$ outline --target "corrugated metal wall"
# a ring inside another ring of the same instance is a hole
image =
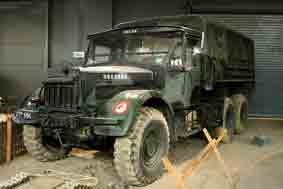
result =
[[[262,0],[213,0],[187,0],[188,2],[190,1],[192,6],[192,12],[195,13],[204,13],[225,14],[223,13],[230,14],[282,14],[283,8],[283,1],[275,0],[270,0],[266,1]]]
[[[255,43],[256,79],[256,87],[253,95],[250,101],[250,113],[253,114],[275,117],[281,117],[283,114],[283,103],[281,103],[283,98],[283,16],[277,15],[209,15],[210,18],[218,22],[223,23],[236,30],[241,32],[254,39]]]

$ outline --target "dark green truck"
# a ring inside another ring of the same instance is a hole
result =
[[[179,16],[156,18],[130,22],[118,25],[111,30],[88,36],[89,44],[83,63],[79,65],[66,67],[63,71],[49,76],[47,80],[43,82],[42,87],[27,99],[19,110],[15,112],[13,118],[15,122],[24,125],[24,139],[27,150],[39,161],[49,161],[64,158],[72,147],[104,150],[113,149],[115,167],[122,180],[129,185],[143,186],[152,183],[162,175],[163,169],[161,158],[168,155],[170,143],[177,141],[181,137],[187,137],[200,131],[204,128],[222,128],[225,133],[224,142],[231,142],[234,134],[242,131],[246,124],[248,113],[248,104],[247,100],[254,85],[255,76],[254,71],[254,44],[252,40],[239,33],[199,16]]]

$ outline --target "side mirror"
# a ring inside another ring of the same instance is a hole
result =
[[[168,71],[184,71],[185,68],[184,63],[182,57],[171,57],[169,60],[168,67]]]

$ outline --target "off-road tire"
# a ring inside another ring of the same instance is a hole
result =
[[[44,162],[59,160],[65,158],[69,150],[65,149],[58,149],[52,148],[52,150],[44,145],[43,146],[42,136],[42,132],[41,128],[39,128],[29,125],[24,125],[24,129],[23,133],[24,143],[27,150],[32,156],[34,158],[39,161]]]
[[[140,109],[134,124],[129,132],[127,136],[116,139],[114,146],[114,161],[116,170],[121,178],[126,184],[134,186],[144,186],[148,185],[152,183],[162,176],[164,169],[163,165],[162,158],[168,156],[170,138],[169,137],[169,129],[166,120],[161,112],[153,108],[148,107],[144,107]],[[155,150],[154,155],[154,161],[152,165],[148,167],[145,162],[146,152],[151,151],[147,149],[148,144],[145,142],[149,142],[149,137],[152,132],[159,133],[156,142],[158,139],[158,146]]]
[[[236,134],[240,134],[247,128],[248,114],[248,102],[247,98],[243,95],[242,94],[232,95],[232,99],[234,106],[234,110],[236,122],[235,128],[235,132]]]
[[[217,127],[216,130],[216,135],[219,137],[223,132],[224,134],[224,136],[222,140],[222,143],[226,144],[234,142],[233,141],[234,137],[236,120],[235,119],[234,109],[233,102],[231,98],[225,98],[224,102],[223,115],[223,120],[222,127]]]

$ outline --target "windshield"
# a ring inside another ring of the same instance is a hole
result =
[[[148,28],[146,29],[141,29],[121,30],[111,31],[97,37],[90,39],[86,62],[86,65],[92,65],[111,62],[120,63],[145,63],[162,64],[165,60],[168,55],[177,45],[181,44],[182,38],[182,32],[176,29],[168,28],[157,29],[155,28]]]

